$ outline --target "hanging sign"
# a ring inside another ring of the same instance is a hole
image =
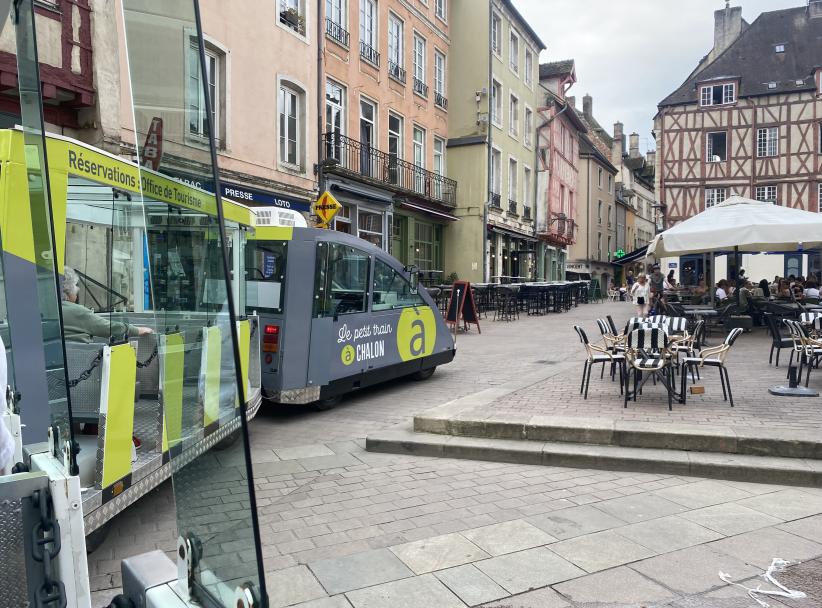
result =
[[[163,121],[161,117],[154,117],[147,132],[145,143],[141,152],[140,159],[140,165],[158,172],[160,166],[162,155]]]
[[[330,192],[325,191],[313,205],[312,211],[320,220],[326,228],[334,217],[343,206],[332,196]]]

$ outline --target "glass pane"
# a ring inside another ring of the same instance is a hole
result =
[[[413,292],[411,285],[404,276],[380,260],[376,260],[374,270],[372,310],[376,311],[413,306],[417,306],[425,304],[420,296]]]
[[[57,458],[62,461],[61,452],[68,446],[73,446],[73,428],[71,422],[64,349],[61,333],[61,313],[57,275],[59,258],[56,254],[55,237],[47,159],[33,10],[31,2],[21,2],[16,7],[16,36],[19,92],[23,135],[22,142],[26,175],[22,178],[28,185],[28,199],[22,202],[30,207],[33,248],[27,251],[7,251],[5,256],[6,272],[12,264],[16,275],[14,297],[7,302],[11,322],[10,329],[11,340],[17,347],[16,357],[26,357],[25,375],[18,364],[16,376],[22,396],[21,405],[24,443],[46,441],[49,427],[58,434],[54,443]],[[25,230],[26,226],[16,225],[14,230]]]
[[[136,195],[146,214],[150,306],[158,323],[160,364],[177,387],[166,396],[161,385],[161,399],[178,397],[163,408],[163,438],[171,464],[178,533],[199,553],[193,575],[192,595],[200,604],[230,606],[238,587],[247,587],[260,598],[266,596],[251,468],[247,456],[247,417],[259,404],[259,393],[246,394],[247,383],[241,381],[244,359],[248,361],[248,340],[241,345],[237,336],[248,335],[246,321],[235,316],[235,306],[251,295],[239,286],[245,276],[244,228],[254,225],[250,212],[173,178],[174,166],[184,165],[193,182],[214,183],[220,192],[214,139],[189,138],[178,118],[187,106],[185,90],[195,79],[179,82],[186,62],[198,78],[203,134],[219,132],[218,125],[209,125],[218,109],[226,106],[218,83],[225,79],[225,61],[209,61],[210,79],[203,79],[200,29],[194,1],[169,3],[156,0],[124,0],[123,7],[132,96],[135,139],[138,155],[142,159],[151,123],[161,119],[163,127],[163,154],[156,171],[140,167],[141,194]],[[192,57],[184,55],[188,40],[193,40],[198,51]],[[271,269],[271,262],[262,254],[259,268],[264,274]],[[221,220],[223,208],[232,209],[232,221]],[[158,56],[162,58],[164,70],[157,71]],[[208,91],[201,89],[210,80],[215,86]],[[279,103],[279,110],[287,113],[287,105]],[[229,271],[239,280],[229,283]],[[256,328],[256,317],[247,321]]]

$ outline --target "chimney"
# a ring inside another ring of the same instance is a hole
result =
[[[646,164],[652,167],[655,167],[655,163],[656,151],[654,150],[649,150],[646,155]]]
[[[586,118],[590,120],[592,117],[592,98],[589,94],[585,94],[583,98],[583,113]]]
[[[733,43],[740,35],[743,29],[742,7],[730,7],[730,2],[726,0],[726,8],[715,11],[714,16],[715,20],[714,35],[714,47],[710,56],[712,61]]]
[[[639,147],[639,135],[635,132],[630,134],[629,139],[629,156],[632,158],[640,158]]]
[[[575,101],[575,96],[567,96],[565,99],[568,105],[575,109],[576,108]]]
[[[621,167],[624,145],[624,125],[620,122],[614,123],[613,136],[613,142],[611,152],[611,162],[617,167]]]

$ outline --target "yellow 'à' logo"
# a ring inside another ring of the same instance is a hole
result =
[[[432,355],[436,341],[436,321],[433,310],[428,306],[422,307],[405,308],[402,312],[398,322],[396,335],[398,352],[401,359],[407,361],[422,357]]]

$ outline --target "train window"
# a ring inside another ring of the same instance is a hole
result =
[[[317,243],[317,261],[315,277],[315,297],[314,316],[318,317],[365,312],[367,308],[368,292],[368,279],[370,260],[368,254],[352,247],[337,243]]]
[[[249,241],[245,248],[246,274],[246,310],[282,314],[286,261],[287,241]]]
[[[417,292],[415,293],[409,281],[400,273],[381,260],[376,260],[374,268],[373,295],[372,310],[376,311],[413,306],[423,305],[424,302]]]

